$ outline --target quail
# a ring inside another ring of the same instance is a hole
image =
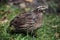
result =
[[[14,18],[11,20],[9,27],[14,28],[13,31],[16,32],[25,33],[26,35],[27,31],[29,33],[33,32],[41,27],[43,20],[43,11],[49,7],[44,6],[40,6],[35,9],[31,11],[27,12],[23,12],[19,14]]]

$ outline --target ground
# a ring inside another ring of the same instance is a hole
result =
[[[0,11],[3,10],[4,10],[4,12],[8,10],[9,9],[9,10],[10,11],[6,14],[0,12],[1,13],[0,18],[1,20],[2,18],[2,17],[6,16],[8,18],[4,21],[5,20],[1,21],[0,22],[0,40],[60,40],[60,30],[59,32],[60,28],[60,16],[57,15],[53,13],[49,15],[44,14],[43,21],[43,23],[42,28],[38,29],[36,33],[37,35],[37,37],[32,37],[28,35],[24,36],[21,34],[16,34],[10,35],[12,34],[7,33],[7,30],[9,26],[10,21],[20,12],[17,8],[11,7],[10,10],[8,5],[7,7],[3,6],[0,8],[1,10]],[[3,14],[5,15],[2,15]],[[7,21],[6,22],[6,20],[7,20]]]

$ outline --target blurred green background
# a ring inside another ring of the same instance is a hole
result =
[[[2,1],[2,3],[0,0],[0,40],[60,40],[60,0],[47,0],[47,2],[49,6],[49,7],[48,11],[44,14],[44,19],[43,17],[44,21],[43,19],[43,24],[42,28],[38,29],[36,33],[37,35],[37,37],[32,37],[28,35],[24,36],[23,36],[20,34],[14,34],[12,35],[8,33],[7,33],[6,29],[7,30],[10,22],[14,17],[22,11],[22,10],[13,6],[8,5],[7,6],[6,1]]]

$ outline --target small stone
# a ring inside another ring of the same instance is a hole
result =
[[[22,8],[26,8],[26,4],[25,3],[21,3],[19,6]]]
[[[55,37],[58,38],[59,38],[59,33],[55,33]]]
[[[59,26],[57,25],[53,26],[51,27],[53,28],[57,28]]]

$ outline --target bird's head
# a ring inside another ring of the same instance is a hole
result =
[[[43,6],[39,6],[34,10],[32,11],[37,12],[45,12],[48,8],[48,6],[44,5]]]

